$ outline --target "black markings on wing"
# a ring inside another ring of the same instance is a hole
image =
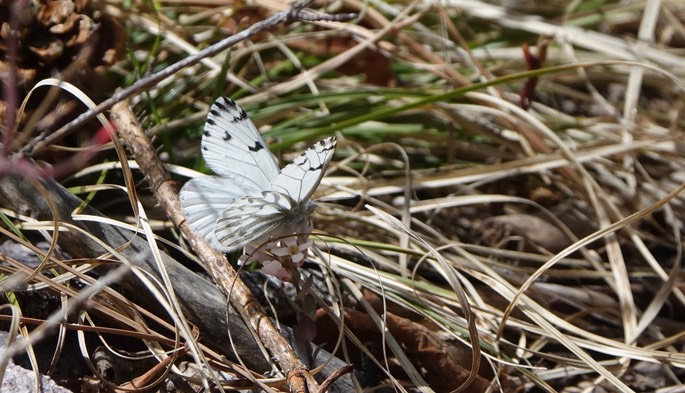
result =
[[[266,146],[265,142],[245,111],[228,98],[221,97],[211,106],[205,126],[201,146],[202,153],[208,166],[217,174],[240,183],[250,184],[254,188],[266,190],[279,173],[279,169],[276,159]]]
[[[329,137],[318,142],[309,148],[290,164],[283,168],[279,175],[273,180],[272,185],[273,190],[277,191],[289,196],[299,204],[309,199],[318,186],[324,174],[325,170],[333,155],[337,143],[335,137]]]
[[[253,152],[257,152],[263,149],[264,149],[264,147],[261,142],[256,142],[254,146],[249,146],[248,149]]]

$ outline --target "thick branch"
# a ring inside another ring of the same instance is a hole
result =
[[[174,224],[180,228],[192,247],[200,257],[216,282],[229,297],[231,303],[252,327],[266,348],[272,353],[274,358],[288,378],[291,391],[306,391],[313,392],[317,390],[317,383],[289,342],[282,335],[264,311],[261,305],[228,262],[223,254],[211,248],[204,239],[197,237],[190,229],[183,216],[176,182],[172,180],[160,161],[154,149],[138,124],[127,103],[123,102],[115,105],[112,112],[112,118],[125,144],[132,152],[142,172],[146,174],[151,187],[159,204]]]
[[[242,318],[235,314],[227,321],[227,299],[216,285],[196,274],[162,251],[161,255],[183,313],[200,331],[205,345],[234,361],[238,358],[232,351],[227,331],[230,330],[236,350],[247,367],[258,372],[270,371],[271,366],[263,356]],[[146,251],[149,247],[147,240],[121,228],[96,221],[73,221],[70,214],[84,202],[72,194],[53,179],[45,179],[40,182],[47,196],[56,207],[59,217],[55,218],[44,195],[37,191],[33,183],[18,175],[0,176],[0,207],[29,216],[40,221],[58,220],[81,228],[115,248],[125,245],[119,252],[132,263],[155,277],[160,277],[155,263]],[[77,231],[62,231],[59,237],[59,245],[74,258],[94,258],[106,252],[99,244]],[[118,283],[128,294],[133,302],[140,304],[161,315],[165,313],[151,295],[145,291],[138,280],[128,279]],[[342,378],[337,380],[332,391],[339,393],[353,391],[350,378]],[[321,373],[322,377],[327,377],[346,364],[334,357]],[[317,366],[333,356],[325,351],[319,351],[315,360]],[[82,213],[87,215],[102,216],[97,210],[87,207]],[[293,341],[291,329],[282,326],[281,331]]]

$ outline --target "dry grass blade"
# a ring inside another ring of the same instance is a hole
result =
[[[0,3],[4,38],[0,50],[3,87],[0,171],[0,286],[5,292],[3,327],[32,345],[9,344],[30,354],[25,364],[60,379],[68,351],[81,351],[81,377],[110,390],[154,388],[179,380],[195,389],[297,391],[333,375],[332,392],[373,390],[486,392],[667,391],[685,382],[683,253],[685,88],[682,52],[685,45],[685,4],[677,1],[435,1],[311,3],[261,0],[248,4],[210,1],[162,2],[75,2],[63,0],[23,8]],[[337,149],[315,196],[314,231],[318,237],[291,284],[262,276],[258,265],[235,267],[237,255],[216,255],[184,227],[175,181],[209,173],[198,146],[209,106],[220,94],[242,104],[280,164],[290,161],[314,141],[336,135]],[[140,367],[121,377],[105,366],[107,362]],[[108,127],[108,118],[114,121],[134,162]],[[234,310],[207,273],[230,295]]]
[[[428,249],[434,258],[439,262],[444,274],[453,288],[460,302],[466,318],[471,339],[472,356],[471,371],[467,379],[462,385],[457,388],[457,391],[462,391],[466,389],[475,378],[479,367],[480,357],[480,344],[478,339],[479,335],[476,326],[476,321],[475,316],[471,311],[469,301],[458,277],[441,255],[420,237],[393,217],[382,211],[377,209],[372,206],[367,205],[366,208],[384,221],[409,235],[412,239]]]

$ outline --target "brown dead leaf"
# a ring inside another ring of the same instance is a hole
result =
[[[471,349],[457,340],[452,339],[445,335],[437,333],[411,320],[387,312],[386,317],[386,327],[405,350],[412,363],[426,370],[426,378],[433,390],[446,392],[456,389],[468,378],[471,361]],[[344,314],[346,326],[366,345],[370,347],[381,348],[381,336],[379,330],[367,313],[345,308]],[[323,310],[319,310],[314,318],[318,326],[316,342],[332,343],[336,341],[339,330]],[[485,391],[490,383],[488,378],[480,375],[462,392],[469,393],[480,393]],[[484,374],[488,374],[487,366],[482,366],[479,371]],[[481,365],[487,364],[481,359]]]
[[[510,238],[518,238],[524,241],[522,249],[529,250],[537,247],[541,247],[553,253],[555,253],[562,250],[571,244],[570,240],[560,229],[546,221],[533,215],[523,214],[511,214],[493,217],[484,221],[482,227],[482,236],[481,243],[490,246],[501,246],[502,242]]]

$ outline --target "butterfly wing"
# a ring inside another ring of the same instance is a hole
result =
[[[335,149],[336,141],[334,137],[324,139],[311,147],[280,172],[276,159],[268,149],[263,139],[245,111],[231,100],[223,97],[216,100],[210,109],[201,144],[202,154],[209,167],[221,177],[203,177],[190,180],[183,188],[180,195],[184,211],[191,229],[208,240],[212,247],[223,252],[230,251],[250,242],[260,242],[285,233],[293,233],[308,223],[308,215],[313,204],[307,203],[321,180]]]
[[[278,175],[280,171],[276,158],[269,150],[262,137],[245,111],[233,101],[225,97],[219,97],[210,109],[205,126],[201,144],[202,154],[209,167],[218,175],[263,190],[267,189],[271,183]]]
[[[189,180],[180,191],[180,199],[187,222],[193,231],[205,238],[214,249],[228,251],[218,240],[215,235],[216,224],[224,212],[231,207],[234,201],[249,194],[257,193],[261,191],[244,185],[233,180],[214,176],[204,176]]]
[[[318,142],[309,148],[291,163],[282,169],[273,181],[271,185],[273,190],[289,196],[294,201],[298,204],[308,201],[318,186],[333,155],[337,142],[335,137],[329,137]]]
[[[290,213],[293,206],[289,198],[278,192],[266,191],[256,195],[251,195],[238,199],[227,209],[223,213],[216,223],[214,234],[219,242],[228,249],[233,249],[249,243],[266,241],[269,237],[281,235],[287,223],[286,218]]]

